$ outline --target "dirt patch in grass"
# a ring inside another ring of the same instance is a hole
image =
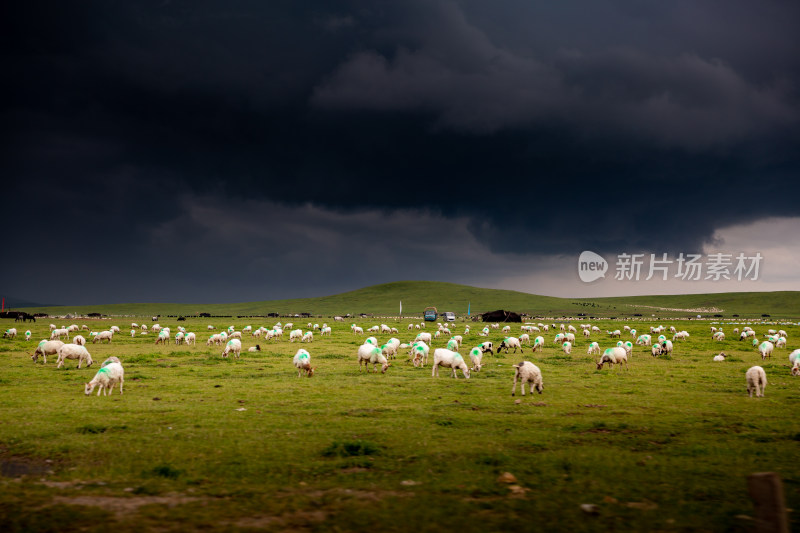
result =
[[[320,510],[314,510],[312,511],[303,511],[277,516],[268,516],[246,517],[240,519],[230,524],[239,527],[261,529],[271,527],[295,527],[310,524],[315,524],[323,522],[327,517],[327,512]]]
[[[136,513],[140,507],[147,505],[164,505],[170,508],[181,505],[197,501],[201,498],[187,496],[175,493],[165,494],[167,495],[155,496],[138,496],[124,497],[102,496],[76,496],[72,497],[60,496],[54,496],[52,504],[80,505],[83,506],[98,507],[115,515],[119,518]]]

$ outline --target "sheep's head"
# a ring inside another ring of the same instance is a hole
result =
[[[796,365],[792,368],[791,373],[794,376],[800,376],[800,366]]]
[[[312,367],[310,368],[309,368],[307,373],[307,377],[309,377],[309,378],[313,376],[315,371],[316,367]]]
[[[539,394],[542,394],[543,390],[543,384],[541,383],[537,383],[535,386],[536,389]]]
[[[85,383],[85,395],[89,395],[93,392],[94,386],[93,384],[89,383]]]
[[[387,362],[383,364],[381,373],[385,373],[390,366],[392,366],[391,363]]]

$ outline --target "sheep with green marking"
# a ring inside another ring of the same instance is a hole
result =
[[[41,340],[31,357],[34,363],[38,362],[38,357],[42,356],[44,364],[46,364],[47,355],[57,355],[58,351],[65,343],[59,340]]]
[[[461,369],[462,373],[466,379],[470,379],[470,371],[462,356],[458,353],[444,348],[439,348],[434,351],[432,377],[438,377],[439,373],[438,370],[440,366],[447,368],[451,368],[453,373],[453,377],[457,379],[457,370]]]
[[[90,395],[96,387],[99,387],[97,395],[102,391],[104,396],[112,394],[114,386],[118,383],[121,396],[123,394],[124,374],[124,370],[122,366],[119,362],[111,362],[100,368],[94,377],[89,383],[85,383],[85,395]]]
[[[230,353],[232,353],[236,359],[239,359],[242,347],[240,339],[231,339],[227,342],[226,346],[221,355],[223,358],[227,358]]]
[[[600,355],[600,346],[598,342],[591,342],[589,346],[587,352],[588,355]]]
[[[310,357],[309,352],[304,349],[299,349],[293,358],[293,364],[298,370],[298,377],[301,377],[304,371],[306,373],[306,377],[312,377],[316,368],[311,366]]]
[[[525,385],[530,382],[530,393],[533,394],[534,389],[541,395],[543,391],[543,381],[540,369],[534,364],[528,361],[523,361],[518,364],[512,366],[515,370],[514,380],[513,378],[512,396],[515,396],[515,392],[518,380],[521,382],[523,397],[525,394]]]
[[[357,354],[359,365],[359,370],[360,372],[363,364],[369,374],[369,365],[373,364],[373,371],[377,372],[377,365],[380,364],[382,366],[381,373],[385,373],[386,371],[391,365],[388,361],[385,356],[383,356],[379,347],[374,345],[365,343],[358,348]]]
[[[409,355],[415,368],[420,366],[424,367],[428,360],[430,347],[423,341],[415,341],[410,348]]]
[[[612,368],[614,364],[618,364],[621,366],[624,362],[626,369],[628,368],[627,364],[628,360],[625,349],[621,347],[607,348],[597,363],[597,369],[601,370],[604,364],[608,364]]]
[[[758,351],[764,361],[767,357],[771,357],[774,347],[773,343],[768,341],[763,341],[758,347]]]

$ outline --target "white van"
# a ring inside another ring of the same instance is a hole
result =
[[[442,315],[446,321],[453,322],[456,320],[456,315],[452,312],[444,312]]]

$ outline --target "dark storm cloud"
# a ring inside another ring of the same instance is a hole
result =
[[[623,2],[489,3],[479,1],[317,2],[223,2],[20,3],[3,5],[2,57],[8,76],[2,108],[2,173],[7,179],[5,218],[27,220],[19,228],[21,257],[38,257],[55,246],[65,276],[86,273],[112,281],[148,269],[154,274],[139,294],[158,297],[153,284],[164,284],[185,297],[197,280],[215,279],[214,299],[240,290],[223,272],[231,265],[248,265],[255,277],[261,264],[271,280],[309,277],[307,265],[324,260],[329,277],[351,288],[382,277],[372,274],[381,269],[397,278],[432,277],[405,265],[402,247],[381,251],[392,269],[374,261],[364,268],[334,251],[311,261],[300,252],[302,238],[282,241],[309,204],[320,213],[348,213],[315,233],[307,223],[297,226],[332,243],[353,232],[351,213],[366,212],[380,242],[405,242],[403,227],[415,213],[469,229],[459,241],[481,250],[524,258],[594,249],[601,252],[635,248],[671,251],[698,249],[720,228],[772,215],[795,214],[798,191],[798,47],[793,36],[800,9],[796,3]],[[267,227],[245,247],[238,237],[219,238],[227,214],[238,221],[245,210]],[[31,267],[3,265],[4,279],[46,279],[54,261],[41,260]],[[219,209],[204,218],[188,198],[208,205],[213,197]],[[282,217],[263,218],[260,209],[282,212]],[[770,199],[766,206],[754,205],[756,196]]]

